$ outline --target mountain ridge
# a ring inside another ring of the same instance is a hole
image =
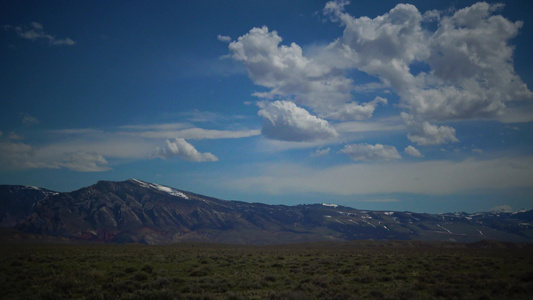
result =
[[[291,206],[223,200],[132,178],[124,181],[99,181],[95,184],[70,192],[62,193],[50,192],[42,199],[36,200],[30,214],[12,227],[27,233],[48,235],[86,241],[117,243],[130,243],[163,244],[193,241],[238,244],[278,244],[300,242],[331,241],[341,241],[365,239],[386,240],[413,240],[475,242],[488,239],[508,242],[533,242],[533,210],[517,212],[463,213],[432,214],[409,212],[361,210],[325,202],[317,204],[303,204]]]

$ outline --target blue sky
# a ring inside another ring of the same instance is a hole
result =
[[[527,18],[532,5],[525,1],[482,2],[468,1],[413,1],[403,5],[396,1],[138,1],[97,3],[76,1],[3,1],[0,5],[0,183],[38,186],[67,192],[104,180],[141,179],[224,199],[292,205],[303,203],[329,202],[366,209],[438,212],[533,208],[533,99],[532,45],[533,25]]]

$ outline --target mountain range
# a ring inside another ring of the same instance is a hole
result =
[[[0,226],[15,229],[20,232],[34,236],[44,235],[65,238],[75,241],[92,241],[97,242],[163,244],[192,241],[239,244],[274,244],[322,241],[341,241],[367,239],[382,240],[414,240],[472,242],[483,240],[492,240],[514,242],[533,242],[533,210],[516,212],[451,213],[435,214],[408,212],[363,210],[326,203],[289,206],[222,200],[135,179],[122,181],[100,181],[93,185],[71,192],[61,193],[35,187],[0,185]]]

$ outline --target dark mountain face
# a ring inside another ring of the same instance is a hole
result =
[[[43,199],[47,196],[56,194],[56,192],[44,189],[34,187],[14,185],[0,185],[0,227],[11,227],[20,222],[30,215],[33,207],[36,202]]]
[[[199,241],[246,244],[258,244],[367,239],[409,239],[470,242],[488,239],[519,242],[533,242],[533,226],[531,219],[531,211],[516,213],[441,214],[437,215],[403,212],[366,211],[330,204],[287,206],[221,200],[134,179],[121,182],[101,181],[94,185],[73,192],[51,195],[37,202],[31,215],[17,225],[17,229],[34,234],[45,234],[83,240],[125,243],[134,242],[153,244],[173,243],[183,241]]]

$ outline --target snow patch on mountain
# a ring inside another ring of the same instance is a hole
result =
[[[445,230],[449,233],[452,234],[452,232],[448,229],[444,227],[439,224],[436,224],[437,226]]]
[[[322,203],[323,206],[337,208],[339,205],[336,204]]]
[[[137,179],[132,178],[131,181],[132,181],[139,185],[144,187],[153,189],[166,193],[170,195],[175,196],[186,199],[189,199],[189,197],[183,193],[175,189],[168,187],[162,185],[145,182]]]
[[[28,189],[40,191],[46,195],[56,195],[60,193],[52,191],[51,191],[43,189],[38,187],[32,186],[23,186]]]

